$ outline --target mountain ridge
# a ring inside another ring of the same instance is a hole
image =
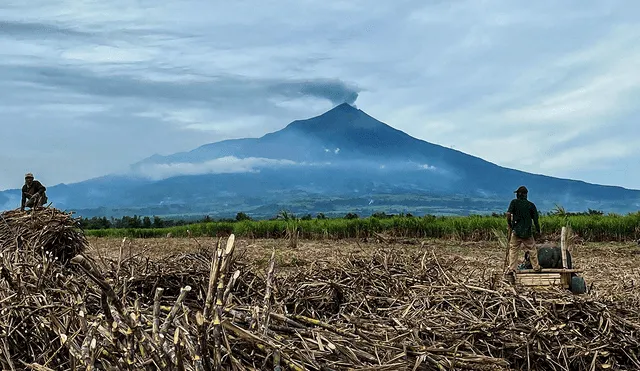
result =
[[[140,161],[132,166],[144,163],[156,163],[160,161],[191,159],[187,158],[199,153],[209,151],[217,146],[226,148],[253,144],[257,142],[262,142],[289,136],[293,139],[306,139],[302,136],[311,136],[317,139],[330,139],[321,133],[329,133],[334,136],[341,137],[344,133],[339,130],[347,127],[347,134],[355,135],[353,129],[360,126],[369,130],[384,131],[406,141],[416,141],[433,147],[438,150],[446,151],[471,157],[478,160],[485,161],[479,157],[413,137],[406,133],[374,118],[360,109],[355,108],[347,103],[343,103],[320,115],[306,119],[294,120],[282,129],[268,133],[256,138],[245,138],[229,139],[202,145],[190,151],[184,151],[165,156],[156,154]],[[326,122],[334,124],[327,128]],[[356,118],[361,120],[352,120]]]
[[[550,208],[557,204],[576,209],[600,208],[616,212],[635,211],[640,205],[640,191],[617,186],[592,184],[584,181],[547,176],[504,167],[467,153],[419,139],[374,118],[363,111],[344,103],[318,116],[292,121],[283,128],[256,138],[239,138],[204,144],[192,150],[166,155],[155,154],[133,164],[127,174],[107,175],[76,183],[50,187],[49,198],[63,207],[84,210],[107,209],[141,212],[149,211],[218,213],[269,209],[266,205],[287,204],[306,212],[326,212],[327,204],[320,201],[330,196],[352,200],[353,207],[364,213],[377,210],[373,207],[361,209],[364,201],[393,196],[399,210],[424,210],[421,200],[431,200],[434,209],[450,211],[447,205],[459,205],[453,199],[477,199],[487,205],[483,212],[497,212],[495,205],[509,200],[519,185],[526,185],[542,207]],[[15,202],[15,192],[0,192],[5,205]],[[453,213],[464,213],[471,209],[451,209]],[[224,212],[220,207],[236,209]],[[196,190],[190,183],[199,184]]]

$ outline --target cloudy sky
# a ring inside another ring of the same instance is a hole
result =
[[[73,182],[118,171],[154,153],[169,154],[227,138],[256,137],[282,128],[293,120],[315,116],[345,101],[412,136],[479,156],[497,164],[532,172],[640,189],[640,133],[638,100],[640,91],[640,1],[541,0],[533,2],[506,0],[424,0],[366,1],[281,0],[277,1],[117,0],[3,1],[0,9],[0,189],[19,187],[27,170],[48,185]]]

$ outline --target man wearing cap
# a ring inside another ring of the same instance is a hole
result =
[[[537,235],[541,233],[538,216],[538,212],[535,204],[527,199],[528,191],[525,186],[521,186],[513,193],[516,193],[516,198],[512,200],[508,208],[507,215],[507,220],[512,231],[509,242],[509,249],[508,256],[509,264],[507,274],[515,273],[517,262],[517,250],[521,249],[529,252],[532,266],[535,271],[540,271],[540,267],[537,255],[537,249],[535,245],[533,226]]]
[[[28,172],[25,176],[25,183],[22,188],[21,212],[22,210],[23,212],[26,206],[32,208],[42,206],[47,202],[46,187],[42,185],[40,181],[34,180],[34,175]]]

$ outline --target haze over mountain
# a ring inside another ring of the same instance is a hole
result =
[[[257,138],[236,139],[207,144],[190,151],[165,156],[155,155],[132,165],[129,173],[106,176],[74,184],[50,186],[47,194],[56,207],[75,210],[81,215],[150,215],[205,214],[215,216],[231,216],[240,211],[259,217],[270,217],[282,209],[303,213],[343,214],[350,211],[367,214],[377,211],[395,212],[456,214],[502,212],[518,186],[524,184],[530,189],[530,197],[544,211],[558,204],[573,210],[599,209],[611,212],[630,212],[639,209],[640,191],[532,174],[502,167],[462,152],[420,140],[379,121],[345,102],[317,117],[292,122],[283,129]],[[19,190],[0,192],[0,204],[9,209],[19,205]]]

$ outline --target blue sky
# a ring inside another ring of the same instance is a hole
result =
[[[640,1],[573,1],[454,0],[338,1],[303,0],[275,2],[170,0],[160,1],[4,1],[0,5],[0,189],[19,187],[27,170],[48,185],[68,183],[114,172],[155,153],[168,154],[229,138],[256,137],[282,128],[292,121],[317,115],[346,100],[367,113],[415,137],[473,154],[501,165],[531,172],[640,189],[640,173],[635,171],[640,159],[640,135],[638,99],[640,93]]]

